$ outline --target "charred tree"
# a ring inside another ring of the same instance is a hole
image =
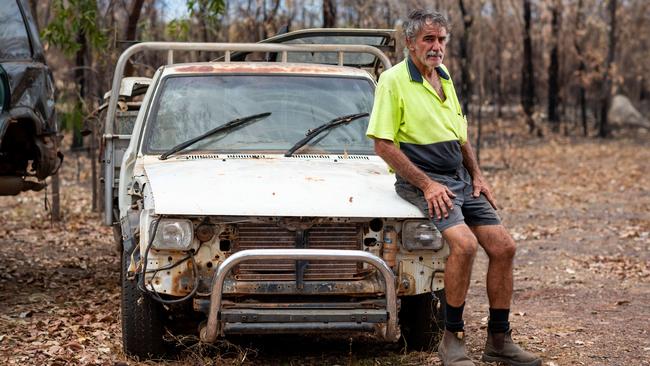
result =
[[[144,2],[144,0],[134,0],[131,8],[129,12],[128,20],[124,40],[128,42],[127,48],[130,44],[129,40],[130,41],[135,41],[137,33],[137,26],[140,16]],[[132,62],[128,62],[126,65],[124,75],[128,76],[132,75],[134,70]]]
[[[536,129],[535,123],[533,118],[535,99],[535,95],[534,72],[532,54],[531,25],[531,5],[530,0],[524,0],[523,3],[524,7],[523,50],[524,61],[522,65],[521,103],[525,114],[530,134],[534,133]],[[541,134],[541,130],[537,130],[538,134]]]
[[[464,31],[460,40],[461,73],[462,77],[461,84],[461,94],[463,107],[463,111],[465,114],[469,114],[469,101],[471,97],[471,77],[469,69],[471,62],[469,48],[469,40],[470,30],[473,22],[473,18],[466,8],[463,0],[459,0],[459,6],[463,22]]]
[[[577,75],[578,81],[578,102],[580,110],[580,118],[584,136],[588,136],[588,129],[586,113],[587,108],[586,103],[586,91],[584,81],[586,70],[586,63],[585,65],[583,50],[581,44],[582,40],[583,22],[582,18],[583,4],[583,0],[578,0],[576,12],[576,35],[574,39],[574,47],[579,60],[578,71]]]
[[[612,83],[612,78],[611,71],[613,62],[615,58],[616,40],[616,16],[617,0],[609,0],[610,25],[608,46],[608,50],[601,101],[601,108],[599,128],[599,137],[607,137],[610,135],[607,113],[611,101]]]
[[[78,97],[76,106],[76,110],[82,113],[83,109],[83,104],[86,100],[88,80],[86,74],[87,64],[88,44],[85,30],[81,28],[77,31],[76,42],[80,46],[75,55],[75,70],[74,68],[75,81],[78,86]],[[81,126],[78,122],[73,125],[73,133],[72,148],[79,148],[83,146],[83,137],[81,133]]]
[[[494,99],[496,106],[496,114],[497,118],[502,118],[503,93],[502,82],[502,64],[503,46],[503,42],[497,41],[495,47],[496,56],[495,54],[496,63],[494,71],[494,79],[493,88],[495,96]],[[497,0],[493,0],[493,5],[496,11],[497,19],[501,19],[502,14],[501,1]],[[502,22],[498,21],[496,34],[503,34],[503,29]]]
[[[336,22],[337,10],[335,0],[323,0],[322,10],[323,14],[323,28],[332,28],[336,26]]]
[[[40,31],[41,28],[39,20],[38,7],[38,2],[35,0],[29,0],[28,2],[29,8],[38,30]]]
[[[551,124],[553,132],[559,132],[559,127],[560,121],[558,113],[559,87],[558,79],[559,77],[559,58],[558,54],[559,40],[558,41],[559,34],[561,11],[561,4],[559,0],[554,0],[551,9],[552,16],[551,25],[552,48],[550,54],[550,61],[548,71],[548,119]]]

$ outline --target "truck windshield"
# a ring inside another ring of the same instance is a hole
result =
[[[326,121],[343,115],[371,111],[373,100],[373,85],[369,80],[361,78],[314,76],[266,75],[247,75],[174,76],[166,78],[154,104],[151,116],[147,124],[144,147],[145,153],[159,154],[191,138],[233,119],[243,116],[266,112],[272,113],[265,121],[250,128],[237,129],[209,137],[197,143],[185,151],[230,152],[255,152],[284,153],[296,143],[305,137],[305,132],[322,125]],[[365,136],[368,120],[367,116],[352,123],[327,131],[311,141],[296,153],[341,154],[373,154],[373,142]]]

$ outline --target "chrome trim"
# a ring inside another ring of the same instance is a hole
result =
[[[207,323],[200,330],[201,341],[210,343],[215,341],[219,334],[223,334],[223,329],[219,328],[223,286],[225,278],[229,274],[233,267],[242,262],[250,260],[284,260],[288,259],[301,260],[336,260],[363,261],[376,267],[381,273],[384,279],[386,291],[386,310],[388,314],[388,319],[383,338],[389,341],[396,341],[400,335],[397,322],[397,298],[395,280],[395,275],[382,259],[370,253],[358,250],[297,249],[252,249],[238,252],[232,255],[222,262],[215,272],[212,280],[210,306],[210,310]]]

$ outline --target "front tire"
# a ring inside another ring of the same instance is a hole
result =
[[[139,357],[140,359],[161,358],[164,354],[164,344],[163,337],[164,329],[163,320],[164,310],[161,305],[146,294],[140,291],[137,287],[137,281],[127,279],[128,253],[122,251],[122,263],[121,279],[122,295],[121,300],[122,330],[123,350],[127,355]]]
[[[411,296],[406,296],[401,298],[401,308],[399,314],[399,319],[402,336],[402,340],[408,350],[431,351],[437,344],[444,330],[444,324],[445,314],[444,307],[445,303],[444,290],[440,290],[433,293],[427,293]]]

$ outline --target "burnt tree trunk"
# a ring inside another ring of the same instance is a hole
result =
[[[461,86],[461,95],[463,107],[463,111],[466,115],[469,114],[469,101],[471,97],[471,77],[469,69],[471,62],[469,48],[469,39],[470,31],[473,21],[473,17],[467,10],[463,1],[464,0],[459,0],[459,6],[463,22],[464,31],[460,40],[461,73],[462,77]]]
[[[576,36],[574,40],[574,47],[579,60],[578,73],[578,102],[581,114],[580,115],[582,128],[584,137],[588,135],[588,127],[586,113],[586,92],[584,82],[584,77],[586,69],[583,52],[582,53],[581,39],[578,38],[582,31],[583,24],[582,19],[583,0],[578,0],[576,12]]]
[[[75,56],[75,68],[74,70],[75,82],[78,86],[78,98],[76,106],[77,113],[82,116],[83,110],[83,105],[87,92],[86,62],[88,49],[86,35],[84,30],[80,29],[76,36],[76,40],[80,47]],[[78,148],[83,146],[83,138],[81,134],[81,124],[76,122],[76,116],[73,127],[73,133],[72,148]]]
[[[51,190],[52,194],[51,213],[51,220],[56,222],[61,221],[60,202],[60,183],[59,172],[51,177]]]
[[[608,53],[606,63],[606,68],[604,78],[603,88],[601,100],[601,108],[599,128],[599,137],[608,137],[610,134],[607,115],[608,110],[611,99],[612,85],[612,79],[611,70],[613,62],[615,58],[616,38],[616,14],[617,0],[610,0],[609,4],[610,22],[608,49]]]
[[[496,63],[494,67],[494,81],[491,89],[493,90],[494,96],[494,100],[496,111],[496,117],[501,119],[502,115],[503,98],[502,75],[503,45],[503,42],[496,42],[495,47],[495,55]],[[493,4],[498,20],[503,16],[501,0],[493,0]],[[503,22],[497,22],[496,27],[496,34],[503,34]]]
[[[532,54],[532,43],[530,31],[531,27],[531,5],[530,0],[523,0],[524,10],[523,49],[524,61],[522,65],[521,103],[525,114],[530,133],[532,134],[536,129],[535,123],[533,118],[535,97],[534,72]],[[542,131],[538,130],[538,134]]]
[[[552,15],[551,25],[552,39],[552,46],[550,56],[550,62],[548,70],[548,118],[551,124],[553,132],[559,132],[559,124],[558,105],[559,85],[558,81],[559,75],[559,57],[558,55],[560,19],[561,13],[560,2],[556,0],[553,3],[551,11]]]
[[[38,1],[36,0],[29,0],[28,3],[32,16],[35,21],[37,28],[40,33],[41,28],[40,21],[39,23],[38,8]]]
[[[140,17],[141,11],[145,0],[134,0],[130,9],[128,19],[126,31],[124,37],[124,41],[135,41],[137,33],[137,25]],[[125,69],[124,75],[128,76],[132,75],[134,70],[132,62],[127,62]]]
[[[332,28],[336,26],[336,22],[337,10],[335,0],[323,0],[322,10],[323,12],[323,28]]]

